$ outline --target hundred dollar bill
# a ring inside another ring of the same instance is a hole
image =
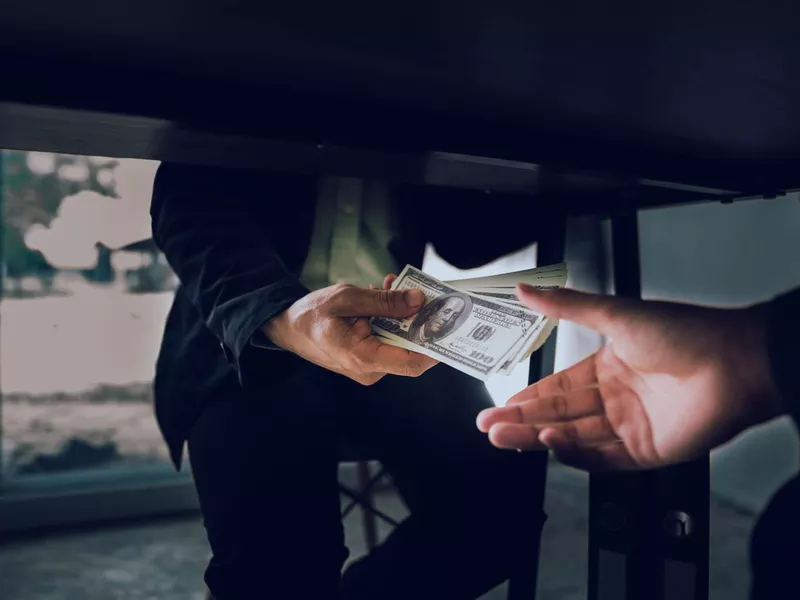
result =
[[[452,281],[448,283],[457,287],[466,281],[470,285],[464,286],[465,290],[476,295],[520,307],[526,307],[516,297],[516,282],[523,282],[540,289],[560,288],[565,286],[567,279],[567,268],[565,262],[557,265],[474,279]],[[521,344],[517,348],[506,360],[496,373],[509,376],[517,364],[525,361],[536,351],[541,348],[558,323],[555,319],[544,317],[543,321],[539,324],[528,340]]]
[[[481,297],[442,282],[408,264],[392,285],[394,290],[419,289],[425,294],[426,303],[415,316],[405,319],[396,319],[385,317],[374,317],[371,321],[371,329],[387,343],[422,353],[481,380],[487,380],[519,352],[543,324],[543,317],[523,308]]]
[[[501,366],[497,369],[497,374],[509,376],[514,368],[534,351],[530,348],[539,347],[544,343],[548,334],[552,331],[551,321],[545,317],[541,319],[530,333],[506,358]]]
[[[485,288],[471,289],[467,288],[466,291],[487,298],[510,304],[523,306],[523,304],[519,301],[513,288],[506,289],[502,288]],[[539,289],[555,289],[553,288],[563,287],[563,285],[551,284],[553,285],[541,285],[533,286]]]
[[[517,283],[526,283],[532,285],[541,285],[549,287],[562,287],[566,285],[568,273],[566,263],[559,264],[483,277],[454,280],[446,282],[461,289],[476,290],[480,288],[509,288],[513,291]]]
[[[558,320],[547,317],[543,317],[530,336],[511,353],[502,366],[498,369],[497,374],[510,375],[511,373],[518,364],[528,359],[531,355],[542,347],[550,335],[558,324]]]

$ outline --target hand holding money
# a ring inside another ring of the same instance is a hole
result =
[[[488,277],[442,282],[411,266],[407,266],[396,279],[387,281],[395,291],[417,289],[425,293],[426,305],[412,318],[375,317],[371,322],[373,332],[388,344],[426,355],[483,381],[495,374],[509,375],[514,367],[542,345],[554,328],[555,321],[532,312],[518,301],[514,292],[517,282],[524,282],[542,289],[564,287],[567,279],[566,264],[551,266]]]
[[[346,376],[364,385],[374,384],[387,373],[409,376],[420,375],[437,363],[433,359],[415,352],[388,345],[371,333],[367,318],[379,315],[387,317],[400,318],[415,314],[423,302],[421,295],[401,291],[369,290],[346,285],[335,285],[313,292],[299,300],[288,309],[272,319],[264,327],[264,333],[273,343],[319,366]]]

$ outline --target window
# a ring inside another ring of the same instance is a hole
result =
[[[151,386],[158,343],[174,288],[174,277],[158,252],[149,243],[149,200],[156,162],[8,151],[4,152],[4,295],[0,316],[0,381],[3,393],[3,471],[6,478],[103,468],[136,466],[167,461],[152,412]]]
[[[2,151],[0,166],[3,246],[2,263],[2,301],[0,305],[0,389],[2,393],[2,501],[33,484],[43,494],[58,483],[59,494],[71,486],[85,494],[88,484],[119,483],[121,475],[143,482],[149,472],[175,477],[153,413],[151,385],[161,334],[177,281],[163,257],[150,240],[149,203],[157,162],[17,151]]]

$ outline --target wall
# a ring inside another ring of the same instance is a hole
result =
[[[689,301],[706,304],[725,306],[743,305],[764,300],[800,284],[800,203],[797,196],[769,201],[748,201],[732,205],[708,204],[640,212],[639,223],[642,253],[643,293],[646,297]],[[752,430],[712,454],[712,491],[752,510],[760,510],[781,483],[798,470],[798,439],[791,421],[783,419]]]

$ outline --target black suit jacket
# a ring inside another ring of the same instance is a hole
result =
[[[180,466],[183,445],[197,417],[210,400],[242,392],[242,387],[267,385],[296,365],[299,359],[286,352],[263,350],[252,346],[249,341],[264,323],[309,292],[297,281],[310,244],[317,196],[317,179],[312,176],[260,171],[187,166],[164,163],[157,172],[151,206],[153,237],[181,282],[168,318],[156,367],[155,396],[157,418],[176,466]],[[505,195],[490,197],[481,192],[412,186],[395,186],[391,195],[401,205],[399,235],[389,246],[399,264],[421,265],[426,242],[432,242],[441,256],[459,268],[475,267],[535,241],[534,220],[525,217],[534,209],[529,197]]]

